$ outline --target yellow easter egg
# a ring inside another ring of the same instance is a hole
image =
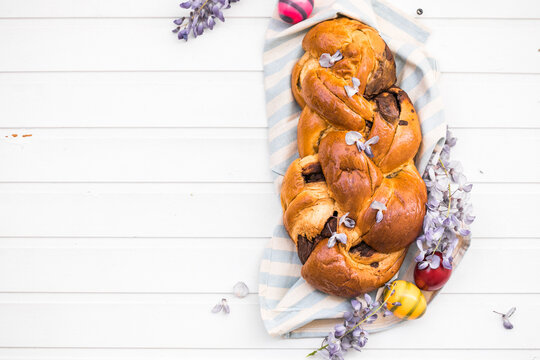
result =
[[[414,285],[413,283],[402,280],[397,280],[392,283],[390,289],[385,290],[384,299],[387,299],[387,305],[389,310],[397,317],[403,319],[416,319],[422,316],[425,312],[427,305],[426,300],[419,288]],[[392,305],[397,302],[399,304]]]

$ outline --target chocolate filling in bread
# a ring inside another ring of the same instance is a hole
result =
[[[313,163],[306,166],[306,167],[302,169],[302,175],[306,183],[319,182],[325,181],[325,180],[320,163]]]
[[[320,241],[325,238],[329,238],[332,234],[337,228],[337,219],[334,215],[328,219],[323,228],[320,234],[315,236],[313,239],[308,239],[304,236],[298,234],[297,245],[297,249],[298,255],[302,264],[306,262],[313,250]]]
[[[371,131],[373,125],[373,121],[367,120],[365,120],[366,129],[368,133]]]
[[[375,99],[378,109],[380,113],[385,120],[389,122],[394,122],[399,118],[400,112],[400,107],[399,102],[395,95],[389,92],[385,92],[377,96]]]
[[[375,250],[368,245],[364,242],[362,241],[361,243],[351,248],[349,251],[350,252],[354,254],[358,255],[362,257],[369,257],[375,253]]]

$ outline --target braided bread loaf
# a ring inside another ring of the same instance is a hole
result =
[[[281,191],[281,200],[284,213],[284,225],[295,244],[302,264],[302,275],[307,282],[321,291],[338,296],[351,297],[376,289],[392,278],[401,265],[409,245],[420,233],[425,213],[426,188],[413,162],[421,141],[421,131],[416,112],[406,93],[395,86],[396,72],[393,55],[376,30],[360,22],[343,17],[318,24],[307,33],[303,41],[304,54],[295,65],[292,75],[292,91],[297,102],[303,108],[298,125],[298,149],[300,157],[290,165],[285,175]]]

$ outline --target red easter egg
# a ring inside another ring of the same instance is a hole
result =
[[[441,289],[446,283],[449,279],[452,272],[452,269],[447,269],[443,267],[442,262],[443,258],[442,253],[437,251],[434,255],[439,257],[441,262],[438,268],[432,270],[429,265],[426,269],[419,269],[418,267],[420,263],[417,264],[414,271],[414,279],[415,283],[420,289],[428,291],[433,291]]]
[[[313,9],[314,5],[314,0],[279,0],[278,7],[278,13],[281,19],[287,23],[291,24],[295,24],[309,17]]]

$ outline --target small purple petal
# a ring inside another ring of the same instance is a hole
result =
[[[374,156],[373,152],[372,151],[371,147],[367,146],[365,146],[365,150],[364,150],[366,155],[370,158],[373,158]]]
[[[333,66],[334,64],[334,62],[331,55],[328,53],[322,53],[319,59],[319,65],[325,68],[329,68]]]
[[[452,263],[450,258],[443,258],[442,265],[445,269],[449,269],[450,271],[452,268]]]
[[[363,136],[358,132],[354,131],[350,131],[346,133],[345,140],[347,145],[351,145],[355,144],[358,140],[363,138]]]
[[[464,221],[467,225],[469,225],[473,223],[476,217],[471,215],[466,215]]]
[[[368,306],[370,306],[371,305],[373,301],[370,295],[366,293],[365,295],[364,293],[364,298]]]
[[[327,247],[330,248],[331,248],[335,245],[336,241],[335,235],[332,235],[329,239],[327,243]]]
[[[426,251],[422,251],[415,257],[415,261],[418,262],[419,262],[423,261],[426,253]]]
[[[503,326],[507,329],[513,329],[513,324],[505,317],[503,317]]]
[[[431,269],[436,269],[440,266],[441,260],[439,256],[433,255],[429,255],[427,259],[429,258],[429,265]]]
[[[352,97],[354,95],[358,93],[358,89],[356,89],[350,86],[346,85],[345,84],[344,88],[346,92],[348,97]]]
[[[231,313],[230,312],[230,309],[227,301],[224,297],[221,302],[223,306],[223,311],[227,314]]]
[[[337,233],[336,235],[335,233],[335,238],[340,242],[345,245],[347,244],[347,238],[346,234],[342,233]]]
[[[342,52],[341,54],[340,50],[338,50],[332,55],[332,60],[333,58],[334,62],[340,61],[343,57]]]
[[[221,311],[223,307],[224,306],[220,303],[216,304],[212,309],[211,312],[213,313],[217,313]]]
[[[467,183],[469,184],[466,184],[461,187],[463,191],[468,192],[470,192],[472,190],[473,184],[471,183]]]
[[[370,204],[370,208],[376,210],[387,210],[387,207],[382,203],[376,200],[375,200]]]
[[[471,233],[471,231],[467,229],[461,229],[461,227],[458,231],[460,235],[465,236],[469,236]]]
[[[340,324],[334,327],[335,336],[338,337],[342,337],[340,336],[344,335],[347,330],[346,327]]]
[[[379,136],[375,136],[369,139],[365,142],[366,145],[370,145],[377,144],[379,141]]]

